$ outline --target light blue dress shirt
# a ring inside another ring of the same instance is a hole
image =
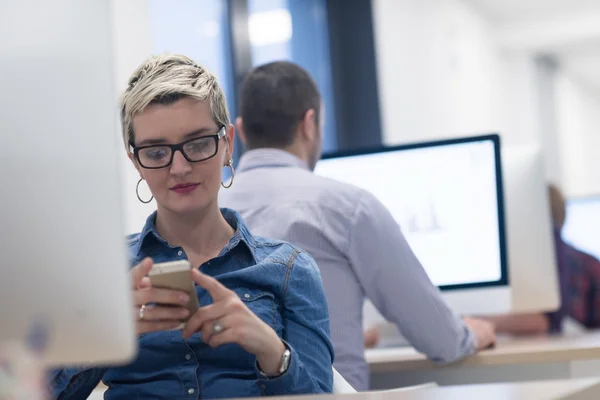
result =
[[[473,334],[458,316],[444,302],[437,287],[433,285],[406,241],[397,223],[387,209],[370,193],[362,189],[313,174],[302,161],[290,153],[276,149],[257,149],[245,153],[240,160],[233,186],[220,192],[220,204],[238,211],[254,233],[288,241],[302,248],[312,255],[321,271],[329,308],[332,341],[335,351],[335,368],[358,390],[366,390],[369,386],[369,371],[364,356],[362,314],[364,298],[368,297],[386,319],[396,324],[402,335],[418,350],[437,363],[453,362],[474,352],[476,339]]]

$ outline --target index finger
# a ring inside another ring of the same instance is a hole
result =
[[[197,285],[207,290],[211,297],[215,302],[224,298],[230,295],[231,291],[224,286],[219,281],[212,277],[202,273],[195,268],[192,272],[192,278]]]
[[[153,266],[153,262],[151,258],[146,258],[131,269],[132,279],[132,284],[134,289],[137,289],[141,284],[144,277],[149,273]]]

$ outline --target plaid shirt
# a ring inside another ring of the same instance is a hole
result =
[[[566,243],[561,241],[564,251],[564,261],[569,271],[568,286],[568,314],[573,318],[588,328],[600,328],[600,261],[594,257],[579,250]]]

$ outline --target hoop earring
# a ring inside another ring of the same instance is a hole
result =
[[[151,196],[151,198],[149,200],[145,201],[140,197],[139,191],[139,187],[140,183],[144,180],[141,178],[140,179],[137,183],[136,188],[136,194],[139,201],[145,204],[147,204],[151,202],[153,200],[153,196]]]
[[[231,176],[229,183],[227,185],[222,182],[221,183],[222,187],[226,189],[230,188],[232,185],[234,181],[235,171],[233,165],[233,160],[231,159],[230,158],[228,162],[225,166],[230,168]]]

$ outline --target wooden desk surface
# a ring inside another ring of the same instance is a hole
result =
[[[552,336],[521,338],[509,338],[501,339],[494,349],[486,350],[466,359],[450,365],[451,366],[484,366],[518,364],[566,362],[576,360],[600,359],[600,331],[560,336]],[[410,347],[371,349],[366,351],[366,358],[372,372],[379,372],[444,368],[434,366],[426,357]]]

